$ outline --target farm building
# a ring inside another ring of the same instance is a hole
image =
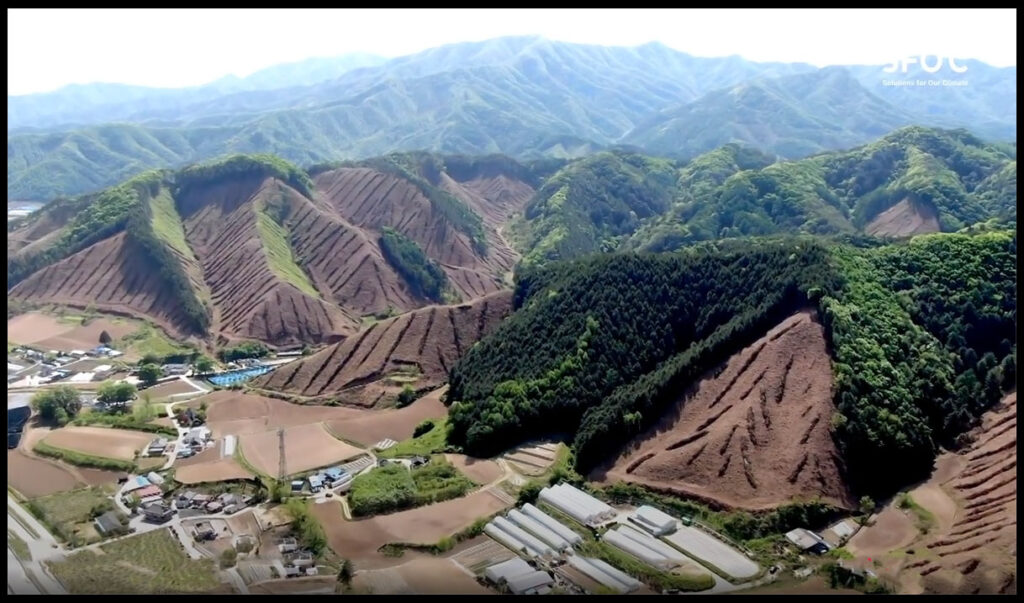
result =
[[[802,528],[798,528],[786,533],[786,538],[793,544],[801,550],[817,554],[823,554],[829,550],[829,547],[821,537],[810,531]]]
[[[513,509],[508,513],[506,517],[515,524],[538,538],[548,545],[553,549],[557,551],[563,551],[571,547],[571,543],[566,540],[553,531],[534,519],[517,510]]]
[[[288,537],[290,538],[285,538],[280,541],[277,546],[279,552],[284,553],[289,553],[297,550],[298,546],[297,539]]]
[[[168,438],[160,437],[153,440],[149,445],[147,449],[147,456],[158,456],[163,455],[168,445]]]
[[[541,556],[539,552],[529,547],[507,532],[495,525],[493,521],[485,525],[484,531],[487,535],[516,552],[524,554],[532,558]]]
[[[209,522],[198,522],[194,527],[193,535],[195,540],[200,541],[212,540],[216,538],[216,533],[212,526]]]
[[[853,520],[849,519],[845,519],[828,527],[821,535],[823,540],[832,548],[837,548],[847,541],[857,532],[857,526]]]
[[[322,490],[324,486],[324,475],[320,474],[316,474],[308,477],[308,481],[312,492],[316,493]]]
[[[602,540],[654,567],[662,569],[669,569],[683,563],[686,558],[676,550],[647,535],[641,533],[631,528],[623,526],[616,530],[610,530],[603,535]]]
[[[202,426],[198,426],[190,429],[187,435],[183,439],[183,444],[187,446],[202,446],[212,438],[212,434],[209,428]]]
[[[677,527],[677,520],[672,517],[653,507],[647,505],[643,505],[638,508],[629,516],[629,520],[644,530],[656,536],[662,536],[674,532]]]
[[[143,508],[143,513],[146,520],[155,523],[163,523],[169,520],[173,517],[174,511],[166,505],[161,503],[152,503]]]
[[[485,570],[485,577],[491,582],[497,585],[506,584],[513,594],[544,594],[548,592],[553,580],[548,573],[534,569],[521,558],[517,557],[489,567]]]
[[[311,567],[316,563],[312,553],[305,551],[298,551],[285,556],[285,564],[294,566],[295,567]]]
[[[146,476],[150,483],[160,485],[164,483],[164,478],[155,472],[149,472]]]
[[[161,498],[163,493],[160,487],[152,484],[133,490],[132,495],[136,496],[141,502],[154,497]]]
[[[136,490],[148,486],[152,485],[148,478],[144,476],[137,476],[125,488],[125,492]]]
[[[164,376],[183,375],[189,371],[189,366],[185,364],[178,364],[173,363],[162,365],[161,369]]]
[[[614,518],[616,514],[615,510],[608,505],[570,485],[562,483],[555,486],[542,489],[539,495],[540,500],[551,505],[584,525],[595,526]]]
[[[601,560],[572,555],[567,558],[568,564],[596,582],[619,593],[629,593],[643,586],[639,581]]]
[[[497,517],[492,520],[493,524],[520,542],[526,545],[527,548],[535,552],[539,557],[549,557],[554,556],[554,549],[536,537],[532,535],[503,517]]]
[[[229,457],[234,455],[235,449],[237,444],[237,440],[236,436],[232,435],[226,435],[223,440],[222,449],[222,457]]]
[[[79,359],[87,356],[87,352],[82,350],[72,350],[67,354],[73,358],[77,358]]]
[[[180,509],[187,508],[191,507],[196,496],[196,493],[191,491],[186,491],[179,494],[175,502],[176,507]]]
[[[121,530],[122,526],[119,515],[114,511],[109,511],[97,517],[94,521],[97,531],[104,536],[108,536]]]
[[[302,489],[305,482],[302,480],[291,480],[291,488],[292,492],[300,492]]]
[[[529,503],[522,506],[522,512],[526,515],[548,528],[555,533],[568,542],[573,545],[577,544],[582,541],[582,537],[571,529],[565,526],[558,521],[535,506]]]

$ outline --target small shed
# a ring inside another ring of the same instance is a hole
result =
[[[119,515],[114,511],[108,511],[95,519],[94,523],[98,532],[104,536],[108,536],[122,528],[122,526]]]

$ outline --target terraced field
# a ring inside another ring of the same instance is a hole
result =
[[[731,507],[754,509],[769,508],[796,498],[818,497],[847,508],[854,503],[840,476],[839,458],[829,431],[829,421],[834,409],[831,399],[832,374],[823,331],[812,312],[801,312],[787,319],[682,396],[660,423],[638,438],[610,469],[595,472],[595,478],[608,481],[625,480],[710,500]]]
[[[254,382],[256,387],[290,393],[311,398],[336,398],[350,404],[373,406],[389,392],[396,392],[399,388],[396,383],[386,382],[396,374],[411,376],[414,387],[421,388],[439,384],[446,378],[449,368],[469,347],[496,326],[511,310],[511,292],[501,292],[467,304],[456,306],[432,306],[377,323],[364,331],[305,359],[290,363]]]
[[[1008,396],[1001,405],[986,414],[980,427],[973,432],[974,443],[958,454],[951,477],[940,481],[940,486],[957,504],[949,529],[939,531],[927,542],[919,560],[908,563],[905,568],[919,576],[920,586],[926,592],[973,594],[1014,593],[1016,589],[1017,502],[1016,413],[1016,393]],[[934,503],[912,492],[915,501],[937,516],[941,513]]]

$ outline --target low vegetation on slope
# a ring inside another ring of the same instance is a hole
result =
[[[257,209],[256,227],[271,271],[283,280],[290,283],[302,292],[314,298],[320,298],[319,293],[303,270],[295,260],[289,240],[289,233],[264,209]]]
[[[449,440],[473,453],[490,453],[540,434],[574,432],[577,468],[589,469],[655,422],[681,390],[801,307],[811,304],[819,306],[836,361],[835,401],[838,411],[830,420],[852,484],[861,491],[885,492],[927,471],[938,445],[955,437],[1010,385],[1015,374],[1016,240],[1010,232],[976,235],[933,235],[902,245],[857,248],[846,245],[825,246],[805,240],[725,242],[670,255],[602,257],[519,272],[515,296],[518,312],[471,350],[451,371]]]
[[[448,286],[446,274],[424,254],[422,249],[412,240],[391,228],[385,228],[379,240],[379,244],[385,258],[405,280],[415,295],[434,301],[441,301],[444,293]]]

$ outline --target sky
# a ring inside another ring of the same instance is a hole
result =
[[[243,77],[262,68],[307,58],[339,56],[351,52],[365,52],[389,57],[400,56],[444,44],[514,35],[539,35],[553,40],[628,47],[654,41],[693,55],[708,57],[738,55],[754,61],[805,62],[820,66],[840,64],[887,64],[902,57],[923,55],[977,59],[996,66],[1016,65],[1016,10],[767,10],[731,9],[669,10],[429,10],[423,9],[245,10],[131,10],[9,9],[8,14],[8,95],[49,91],[73,83],[110,82],[160,87],[180,87],[204,84],[229,74]]]

